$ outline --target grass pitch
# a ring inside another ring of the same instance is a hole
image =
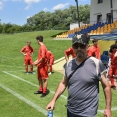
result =
[[[0,93],[0,117],[46,117],[47,113],[46,106],[53,96],[57,86],[63,76],[63,74],[59,73],[56,71],[51,75],[50,76],[48,80],[49,83],[48,88],[51,92],[45,97],[40,99],[40,95],[34,95],[34,92],[38,90],[38,85],[36,71],[36,67],[34,67],[34,70],[35,74],[25,74],[25,72],[23,62],[23,57],[21,53],[20,54],[20,49],[25,45],[26,45],[27,40],[31,40],[31,44],[34,48],[34,51],[33,60],[37,60],[37,54],[39,46],[38,46],[35,38],[38,34],[44,36],[44,42],[49,50],[53,52],[55,56],[55,60],[56,60],[64,56],[63,51],[71,46],[71,41],[65,40],[53,40],[53,36],[64,31],[57,31],[52,30],[48,31],[30,32],[29,32],[10,35],[0,35]],[[66,110],[65,106],[67,98],[67,89],[63,94],[58,100],[55,106],[54,115],[54,117],[66,117]],[[100,113],[104,110],[105,106],[105,101],[102,89],[100,86],[100,91],[99,110],[100,110],[97,115],[97,117],[103,117],[103,113]],[[113,97],[112,102],[112,112],[113,116],[111,117],[117,117],[117,91],[112,90]]]

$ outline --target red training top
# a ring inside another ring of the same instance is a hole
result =
[[[95,57],[100,60],[100,50],[99,46],[92,46],[88,48],[88,55],[91,56]]]
[[[111,59],[111,65],[117,65],[117,57],[114,56],[116,52],[117,51],[113,52],[112,53],[110,57]]]
[[[76,56],[74,52],[72,47],[68,48],[70,49],[65,50],[65,52],[67,56],[71,55],[72,57],[73,58],[77,57]]]
[[[47,58],[49,59],[54,58],[54,56],[51,51],[48,51],[47,54]]]
[[[38,60],[41,60],[39,59],[44,58],[44,59],[41,63],[40,62],[38,66],[43,66],[47,65],[47,49],[45,45],[41,45],[38,51]]]
[[[23,56],[26,58],[30,58],[31,57],[31,53],[35,51],[34,50],[31,46],[24,46],[21,50],[20,52],[23,52],[27,55]]]

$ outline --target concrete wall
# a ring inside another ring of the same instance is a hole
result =
[[[98,5],[98,0],[91,0],[91,4],[90,15],[90,23],[93,24],[95,23],[91,21],[97,21],[97,15],[101,15],[102,13],[102,20],[104,20],[104,23],[106,21],[107,17],[107,13],[111,13],[111,11],[110,0],[103,0],[103,3],[99,3]],[[112,0],[113,2],[113,19],[114,17],[116,21],[117,17],[117,0]]]
[[[78,23],[71,23],[70,26],[70,30],[74,30],[72,29],[77,28],[79,27]],[[84,25],[82,24],[84,23],[80,22],[80,26]]]
[[[103,51],[108,51],[111,45],[115,43],[115,41],[114,40],[110,41],[109,39],[109,41],[105,40],[100,40],[99,39],[98,44],[100,48],[101,53],[102,55]],[[104,47],[104,45],[105,45],[105,46]]]

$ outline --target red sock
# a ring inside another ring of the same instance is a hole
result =
[[[31,65],[30,68],[30,72],[33,72],[33,65]]]
[[[52,65],[50,65],[50,72],[52,72]]]
[[[43,91],[43,93],[46,93],[47,92],[47,88],[44,88]]]
[[[25,65],[26,72],[28,72],[28,65]]]
[[[43,87],[41,85],[39,88],[39,91],[43,91]]]
[[[114,86],[114,79],[111,75],[110,79],[111,83],[111,86]]]

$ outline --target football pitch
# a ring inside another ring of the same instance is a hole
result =
[[[46,117],[47,115],[47,110],[45,109],[47,104],[51,100],[53,96],[57,86],[63,75],[63,74],[56,72],[56,71],[51,75],[50,76],[48,80],[49,84],[48,88],[50,92],[49,93],[46,97],[42,98],[40,98],[40,95],[35,95],[34,93],[37,89],[38,91],[38,84],[36,76],[36,66],[35,69],[35,74],[25,74],[24,68],[23,67],[19,67],[9,66],[0,65],[1,72],[0,82],[0,92],[1,90],[0,100],[1,104],[0,105],[1,109],[0,110],[0,117],[19,117],[23,116],[28,117],[33,117],[38,115],[40,117]],[[58,100],[55,107],[54,113],[54,117],[66,117],[66,110],[65,106],[67,98],[67,91],[65,91]],[[103,117],[103,112],[105,105],[105,100],[103,94],[101,86],[100,88],[100,94],[99,107],[97,117]],[[112,105],[112,109],[113,117],[116,117],[117,115],[117,98],[116,100],[117,95],[117,91],[112,90],[113,96]]]
[[[37,55],[38,47],[39,47],[36,42],[35,37],[40,33],[43,35],[47,35],[43,38],[46,38],[45,42],[48,48],[53,52],[55,56],[55,60],[59,59],[59,58],[63,57],[63,51],[71,45],[71,41],[53,41],[51,36],[56,34],[61,31],[47,31],[43,32],[42,31],[38,32],[34,32],[32,33],[30,32],[26,33],[22,33],[10,35],[0,35],[0,117],[47,117],[47,113],[46,106],[51,100],[54,94],[59,83],[63,76],[63,74],[57,71],[53,71],[55,72],[49,76],[48,83],[49,94],[45,97],[40,99],[40,95],[35,95],[34,92],[38,90],[38,84],[36,70],[36,66],[34,66],[34,70],[35,74],[26,74],[24,68],[23,61],[23,57],[19,51],[25,45],[27,40],[31,40],[31,44],[34,48],[35,52],[34,50],[33,60],[37,60]],[[65,107],[67,100],[67,88],[66,90],[57,101],[55,107],[54,113],[54,117],[66,117],[66,107]],[[98,112],[96,117],[103,117],[103,113],[105,106],[105,101],[102,87],[100,86],[100,90],[99,105]],[[112,90],[112,117],[117,117],[117,92],[116,90]]]

